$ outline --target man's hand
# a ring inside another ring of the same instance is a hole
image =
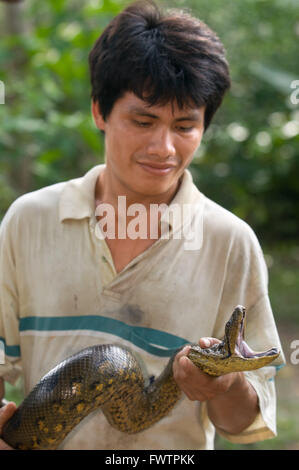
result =
[[[221,394],[226,393],[232,385],[236,379],[236,373],[232,373],[217,377],[212,377],[205,373],[195,366],[187,356],[191,346],[187,346],[176,355],[173,366],[173,370],[174,378],[180,388],[187,396],[190,400],[203,402],[214,398]],[[215,338],[209,338],[205,337],[200,339],[199,344],[201,348],[211,347],[212,345],[222,342]]]
[[[179,387],[187,396],[190,400],[203,402],[207,402],[208,412],[210,418],[214,425],[226,432],[233,434],[237,434],[250,425],[254,420],[259,410],[257,394],[242,372],[235,372],[216,377],[210,376],[195,366],[187,356],[190,346],[187,346],[176,355],[173,365],[173,372],[174,378]],[[200,338],[199,344],[201,348],[209,347],[220,342],[217,338]]]
[[[14,402],[10,402],[3,406],[0,410],[0,436],[2,435],[2,431],[3,427],[8,420],[12,417],[16,410],[16,405]],[[0,440],[0,450],[15,450],[7,444],[1,439]]]

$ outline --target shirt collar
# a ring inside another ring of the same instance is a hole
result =
[[[59,217],[61,222],[66,219],[81,219],[91,217],[95,214],[95,188],[98,177],[105,167],[104,163],[103,165],[97,165],[90,170],[82,177],[71,180],[66,183],[61,195],[59,203]]]
[[[95,214],[95,187],[99,174],[105,169],[105,164],[95,166],[91,169],[82,177],[71,180],[66,183],[61,195],[59,203],[59,217],[61,222],[67,219],[74,219],[93,218]],[[198,205],[202,200],[202,195],[193,183],[192,176],[189,170],[185,170],[182,176],[180,186],[176,194],[168,208],[163,214],[161,220],[161,224],[166,223],[172,231],[178,230],[186,221],[187,212],[192,218]],[[174,212],[172,210],[175,205],[180,211],[181,216],[177,216],[173,217]],[[191,212],[185,211],[185,209],[188,205]],[[182,214],[182,209],[186,212]]]

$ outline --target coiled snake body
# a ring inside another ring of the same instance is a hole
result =
[[[100,407],[110,424],[117,429],[126,433],[135,433],[148,428],[168,414],[182,396],[172,374],[173,356],[161,374],[154,382],[146,384],[142,369],[138,361],[130,351],[120,346],[112,345],[97,345],[85,349],[65,360],[45,375],[29,394],[3,429],[2,438],[15,449],[55,449],[78,423],[93,410]],[[188,356],[194,364],[210,375],[216,376],[235,371],[257,369],[273,361],[280,353],[274,348],[262,353],[254,353],[243,340],[245,309],[238,305],[226,325],[224,341],[209,348],[202,349],[197,345],[192,345]]]

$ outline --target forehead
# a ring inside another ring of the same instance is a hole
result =
[[[151,114],[154,116],[158,116],[166,114],[175,117],[179,117],[187,115],[191,116],[196,119],[196,117],[201,117],[204,111],[205,106],[197,107],[192,107],[187,105],[182,108],[178,106],[176,100],[169,102],[165,104],[158,104],[152,105],[145,100],[140,98],[132,92],[127,92],[114,104],[117,105],[125,111],[129,113],[136,114]]]

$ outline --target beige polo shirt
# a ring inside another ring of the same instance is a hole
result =
[[[170,206],[188,207],[187,216],[180,218],[162,216],[162,237],[128,264],[120,273],[116,272],[108,247],[97,224],[94,195],[96,180],[104,165],[99,165],[91,169],[84,177],[53,185],[20,197],[11,206],[0,226],[0,338],[5,347],[5,363],[0,366],[0,376],[12,383],[22,374],[26,394],[41,377],[64,358],[90,345],[105,343],[123,344],[136,352],[146,365],[149,375],[158,376],[175,350],[185,343],[196,342],[203,336],[223,337],[225,324],[237,303],[247,308],[246,340],[252,349],[260,351],[273,347],[281,348],[268,297],[267,286],[267,272],[260,247],[254,234],[247,224],[203,195],[193,184],[190,172],[186,169],[179,189]],[[212,449],[215,430],[208,417],[205,404],[190,401],[184,396],[169,415],[147,430],[135,435],[127,435],[116,430],[109,425],[100,410],[95,411],[81,422],[65,440],[61,447],[65,449]],[[274,375],[277,368],[270,366],[255,372],[246,372],[247,379],[257,391],[261,412],[253,424],[239,435],[223,435],[232,442],[251,442],[275,436],[276,432]],[[284,361],[282,354],[273,365],[280,366]]]

